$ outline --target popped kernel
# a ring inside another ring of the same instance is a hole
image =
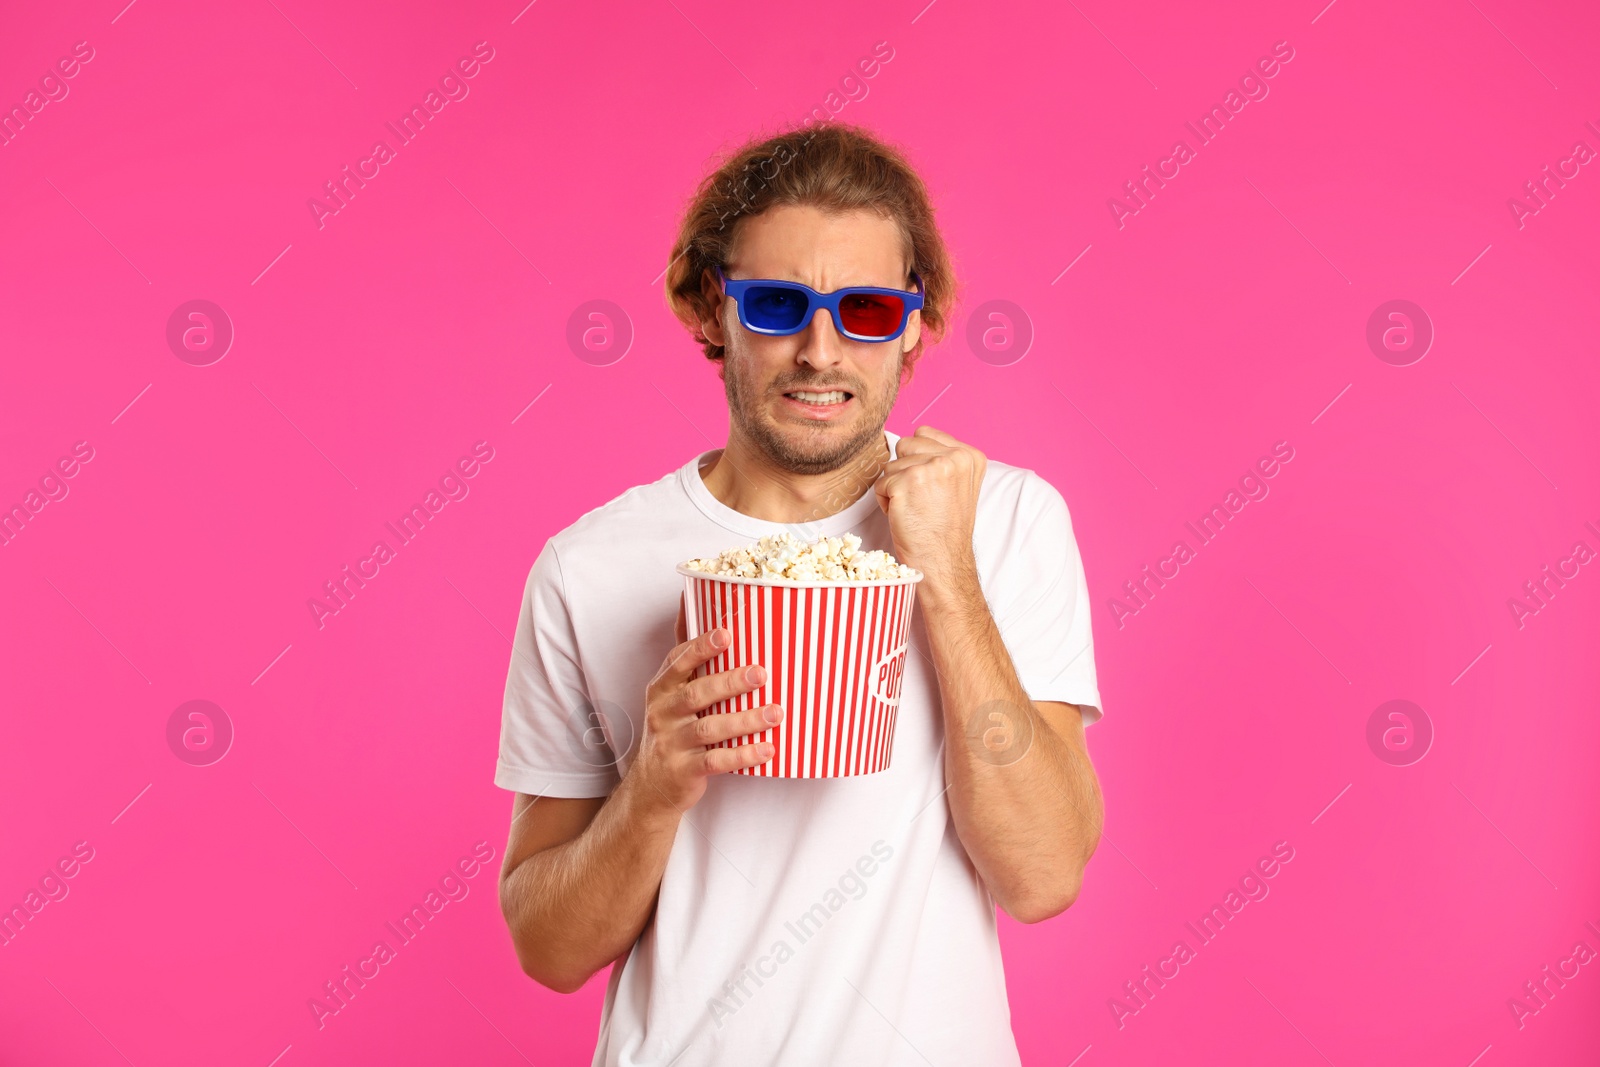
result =
[[[888,552],[882,550],[860,551],[861,539],[857,534],[847,533],[841,537],[823,537],[808,543],[785,531],[778,534],[765,536],[753,544],[725,551],[714,557],[690,559],[683,564],[686,568],[708,574],[734,577],[776,579],[807,582],[824,581],[872,581],[911,578],[917,574],[915,569],[899,562]]]

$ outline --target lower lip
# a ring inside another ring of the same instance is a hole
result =
[[[826,405],[820,405],[807,403],[785,395],[781,398],[787,406],[807,418],[818,421],[829,421],[838,417],[855,398],[851,396],[840,402]]]

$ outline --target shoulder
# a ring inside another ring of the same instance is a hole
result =
[[[1010,464],[988,457],[984,479],[979,498],[979,521],[1026,527],[1042,522],[1060,524],[1070,531],[1071,525],[1070,513],[1064,497],[1054,485],[1034,470]]]
[[[611,545],[648,535],[648,523],[660,521],[683,497],[676,470],[652,482],[631,487],[605,503],[586,512],[551,537],[549,542],[563,555],[580,550],[588,544]]]
[[[1081,564],[1080,552],[1067,503],[1056,486],[1032,469],[990,459],[987,465],[974,526],[973,543],[982,574],[994,581],[1014,581],[1031,585],[1045,576]]]
[[[607,589],[637,580],[640,572],[660,563],[656,557],[663,552],[672,553],[672,546],[695,521],[696,509],[683,490],[678,471],[672,471],[653,482],[637,485],[585,513],[548,538],[533,567],[530,579],[540,577],[564,585],[568,591],[580,588]]]

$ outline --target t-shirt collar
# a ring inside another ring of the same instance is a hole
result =
[[[835,514],[806,523],[781,523],[757,518],[728,507],[711,493],[700,474],[700,468],[722,452],[721,448],[701,453],[682,467],[678,472],[681,486],[697,508],[715,523],[729,530],[754,539],[787,530],[799,539],[807,541],[826,536],[840,536],[856,527],[879,509],[874,491],[870,485],[857,500]],[[891,458],[896,458],[899,436],[885,429],[884,434]]]

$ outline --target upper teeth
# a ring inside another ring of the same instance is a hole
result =
[[[796,392],[787,394],[804,402],[823,404],[843,402],[848,395],[843,391],[835,391],[825,393],[803,392]]]

